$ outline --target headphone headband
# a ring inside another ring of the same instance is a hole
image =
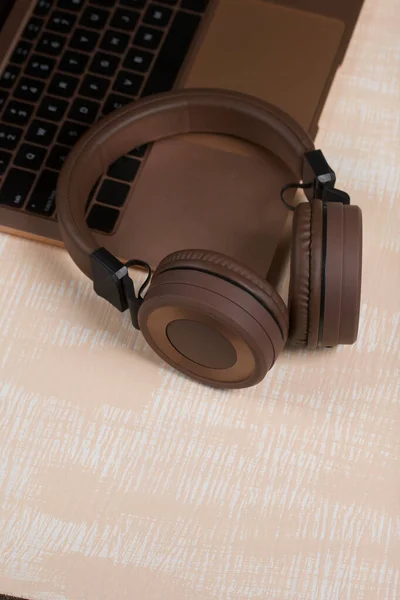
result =
[[[113,162],[136,147],[173,136],[192,133],[207,133],[233,136],[261,147],[271,152],[286,164],[298,182],[303,176],[304,154],[314,149],[314,144],[306,132],[287,114],[270,104],[237,92],[204,89],[196,90],[191,89],[164,93],[142,99],[119,109],[100,121],[83,136],[70,153],[60,174],[57,190],[57,209],[61,233],[66,247],[77,266],[88,276],[93,278],[92,255],[100,248],[85,221],[85,209],[87,198],[94,184]]]
[[[336,176],[320,150],[316,150],[310,137],[294,120],[274,106],[242,94],[228,91],[191,89],[152,96],[117,110],[99,122],[83,136],[66,160],[58,181],[57,207],[61,232],[66,248],[79,268],[93,280],[94,292],[122,312],[129,309],[133,326],[141,331],[153,350],[175,368],[202,381],[223,387],[245,387],[257,383],[273,365],[287,338],[289,321],[285,304],[271,284],[228,256],[200,249],[183,250],[169,255],[152,275],[150,266],[139,260],[131,260],[124,264],[105,248],[99,247],[85,220],[86,200],[94,184],[113,162],[136,147],[173,136],[194,133],[207,133],[232,136],[265,149],[286,166],[293,179],[281,189],[281,198],[288,207],[294,209],[284,198],[285,189],[301,187],[311,204],[301,203],[295,210],[290,293],[291,321],[291,338],[302,345],[327,346],[354,342],[357,335],[360,305],[362,230],[361,211],[350,203],[348,194],[335,188]],[[128,268],[135,265],[147,268],[147,277],[137,295]]]

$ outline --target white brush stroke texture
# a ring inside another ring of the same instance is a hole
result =
[[[357,30],[324,112],[318,142],[337,169],[341,187],[352,191],[353,202],[362,206],[364,218],[364,276],[360,335],[356,346],[332,351],[285,353],[267,378],[257,388],[229,393],[211,390],[184,379],[160,362],[129,324],[129,319],[107,308],[61,250],[0,235],[0,591],[33,599],[76,600],[125,599],[162,600],[398,600],[400,596],[400,435],[400,169],[400,0],[367,0]]]

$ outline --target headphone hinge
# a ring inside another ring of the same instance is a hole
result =
[[[124,264],[121,262],[105,248],[100,248],[91,254],[92,272],[94,291],[100,296],[121,312],[123,312],[129,309],[133,326],[138,330],[138,311],[143,301],[141,297],[136,296],[133,282],[129,275],[128,268],[129,264]]]
[[[121,312],[124,312],[128,307],[127,290],[124,282],[130,279],[128,272],[128,268],[105,248],[99,248],[91,254],[91,261],[94,292],[107,301]]]
[[[314,150],[305,153],[304,157],[303,172],[303,182],[311,182],[312,186],[309,189],[305,189],[305,194],[310,201],[314,199],[323,199],[324,192],[328,189],[334,188],[336,180],[336,175],[327,162],[321,150]]]
[[[345,205],[350,205],[350,196],[345,191],[335,188],[326,188],[323,192],[322,201],[332,203],[341,203]]]

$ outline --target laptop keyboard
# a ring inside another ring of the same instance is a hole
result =
[[[172,89],[208,4],[208,0],[39,0],[29,21],[0,79],[0,204],[56,220],[55,196],[58,174],[71,148],[95,121],[118,108],[145,96]],[[87,202],[87,223],[92,229],[105,233],[114,232],[122,208],[148,149],[143,145],[117,160],[95,185]]]

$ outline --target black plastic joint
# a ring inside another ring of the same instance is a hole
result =
[[[345,205],[350,205],[350,195],[345,192],[341,190],[334,188],[326,188],[323,193],[323,197],[322,198],[323,202],[332,202],[341,203]]]
[[[126,292],[130,287],[128,281],[132,282],[129,276],[127,267],[114,256],[104,248],[100,248],[91,254],[91,261],[94,290],[98,295],[106,300],[121,312],[127,310],[129,306]]]
[[[318,199],[323,199],[324,192],[328,189],[334,188],[336,180],[336,175],[327,162],[321,150],[316,150],[305,153],[304,157],[303,172],[303,182],[307,183],[309,182],[313,183],[312,187],[305,189],[305,194],[309,200]]]

